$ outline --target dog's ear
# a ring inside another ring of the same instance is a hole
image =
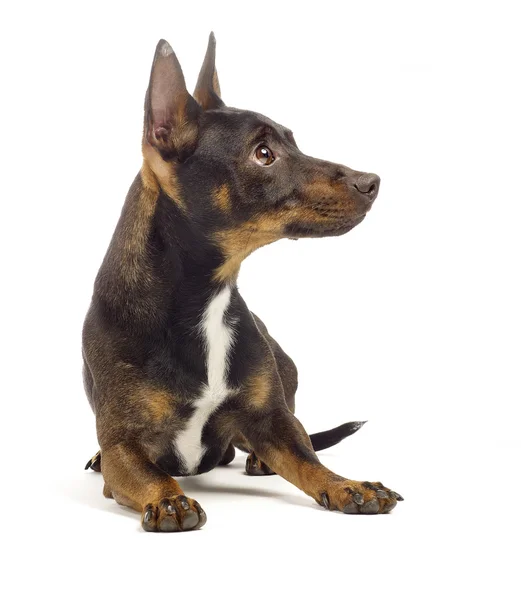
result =
[[[150,80],[145,102],[145,125],[144,132],[146,141],[157,148],[165,159],[175,159],[182,161],[194,151],[197,143],[198,131],[198,120],[201,109],[192,96],[188,93],[181,67],[176,56],[168,42],[160,40],[157,46],[151,71]]]
[[[216,41],[213,32],[210,33],[207,50],[194,93],[194,97],[204,110],[206,110],[223,107],[224,104],[220,97],[220,89],[217,72],[215,65],[215,57]]]

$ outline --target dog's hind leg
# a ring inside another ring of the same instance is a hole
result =
[[[141,523],[145,531],[158,531],[167,532],[200,529],[206,522],[206,515],[199,503],[185,496],[177,481],[149,460],[138,448],[126,443],[121,443],[108,448],[102,448],[103,455],[102,472],[105,482],[105,491],[119,503],[142,513]]]

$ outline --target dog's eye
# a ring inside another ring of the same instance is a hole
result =
[[[260,145],[255,151],[255,158],[258,164],[265,166],[269,166],[275,161],[275,157],[273,151],[268,147],[264,145]]]

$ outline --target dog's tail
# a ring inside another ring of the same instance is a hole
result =
[[[353,422],[349,422],[327,431],[311,434],[310,437],[314,450],[319,451],[335,445],[347,437],[357,432],[367,421],[355,421]]]

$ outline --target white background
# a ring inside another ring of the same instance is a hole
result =
[[[12,3],[2,8],[0,40],[2,68],[2,236],[2,494],[3,598],[106,598],[205,597],[288,598],[518,598],[520,471],[521,446],[517,416],[520,397],[520,159],[519,22],[512,2],[240,2],[188,3],[173,0],[161,3]],[[350,478],[380,480],[406,497],[391,515],[370,518],[328,513],[279,477],[249,478],[243,474],[244,454],[229,467],[183,482],[186,492],[200,501],[209,516],[207,527],[197,533],[152,535],[141,532],[138,515],[102,497],[102,476],[82,469],[97,448],[94,421],[82,389],[80,334],[93,283],[131,181],[139,169],[143,101],[155,45],[161,36],[171,43],[193,88],[211,29],[217,36],[218,71],[226,104],[256,110],[291,128],[303,152],[381,175],[381,193],[365,223],[343,238],[281,242],[259,251],[244,264],[239,283],[245,299],[299,366],[300,380],[296,412],[311,433],[353,419],[370,420],[360,433],[320,455],[328,466]]]

